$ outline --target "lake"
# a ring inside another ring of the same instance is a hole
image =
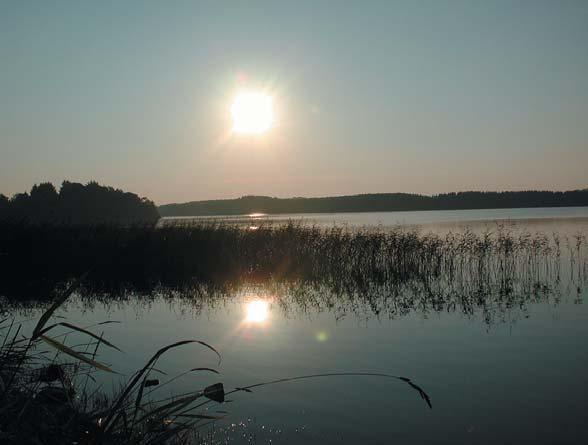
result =
[[[448,281],[433,289],[426,301],[413,296],[408,287],[395,295],[387,287],[365,288],[374,295],[366,299],[355,290],[335,291],[329,286],[256,282],[236,287],[222,295],[190,299],[165,290],[147,299],[138,294],[118,301],[89,301],[78,295],[58,313],[81,326],[108,320],[122,321],[99,329],[125,353],[104,349],[100,358],[126,377],[141,367],[158,348],[182,339],[200,339],[216,347],[222,355],[221,365],[209,350],[190,345],[169,352],[157,367],[172,376],[198,366],[218,369],[222,375],[192,371],[159,390],[164,396],[190,391],[219,381],[230,389],[289,377],[328,373],[382,373],[408,377],[431,396],[431,410],[417,392],[403,382],[382,377],[360,375],[320,377],[271,385],[233,394],[230,403],[210,407],[209,414],[229,413],[214,426],[218,443],[297,444],[416,443],[537,444],[588,443],[586,403],[588,392],[588,323],[586,262],[575,256],[573,246],[563,252],[556,268],[540,265],[539,274],[507,295],[491,287],[465,296],[447,289]],[[334,224],[362,227],[407,225],[425,232],[497,230],[498,225],[517,232],[559,233],[573,242],[573,235],[588,232],[588,208],[560,208],[552,209],[500,209],[490,210],[227,217],[221,221],[252,226],[289,219],[327,227]],[[116,380],[98,373],[98,380],[108,391]],[[18,317],[33,319],[37,313],[34,309]]]

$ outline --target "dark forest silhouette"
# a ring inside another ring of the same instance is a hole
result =
[[[397,193],[368,194],[347,196],[315,198],[292,198],[284,199],[261,196],[245,196],[237,199],[198,201],[181,204],[171,204],[160,206],[159,211],[162,216],[234,215],[239,214],[248,214],[257,212],[274,214],[287,213],[320,213],[398,211],[435,210],[454,210],[475,209],[588,206],[588,189],[562,192],[540,191],[477,192],[473,191],[428,196],[415,194]]]
[[[63,224],[153,224],[160,218],[157,209],[153,202],[145,198],[141,198],[135,194],[110,187],[102,186],[95,182],[85,184],[64,181],[59,191],[50,183],[43,183],[33,186],[30,193],[20,193],[15,195],[10,199],[0,193],[0,221]]]
[[[66,224],[100,224],[104,223],[125,224],[153,224],[162,216],[234,215],[256,213],[280,214],[295,213],[373,212],[382,211],[451,210],[506,208],[588,206],[588,189],[559,192],[547,191],[465,192],[442,194],[431,196],[401,193],[387,193],[315,198],[289,198],[285,199],[262,196],[245,196],[237,199],[197,201],[180,204],[170,204],[157,207],[152,201],[132,193],[90,182],[86,184],[63,181],[59,193],[51,183],[35,184],[29,193],[19,193],[10,198],[0,194],[0,221]]]

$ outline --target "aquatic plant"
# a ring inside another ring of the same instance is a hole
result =
[[[261,225],[252,230],[229,224],[208,222],[201,224],[165,226],[161,228],[98,226],[92,228],[35,226],[0,226],[0,267],[5,277],[0,283],[0,294],[10,298],[26,298],[31,295],[52,295],[55,289],[90,269],[86,286],[101,290],[129,288],[148,291],[160,286],[175,288],[203,283],[210,285],[223,285],[230,282],[276,280],[301,280],[329,285],[334,289],[360,289],[368,284],[386,285],[403,283],[430,286],[441,279],[456,286],[462,284],[499,287],[515,281],[537,281],[545,274],[558,275],[564,266],[578,279],[586,279],[588,266],[586,237],[581,233],[573,237],[535,233],[511,233],[498,226],[495,232],[474,233],[467,231],[442,235],[398,228],[389,230],[351,229],[341,227],[323,228],[294,223]]]

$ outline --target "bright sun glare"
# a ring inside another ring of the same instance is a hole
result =
[[[230,110],[233,122],[233,131],[237,133],[246,134],[261,134],[267,131],[271,126],[273,122],[273,102],[272,97],[266,94],[257,92],[242,92],[236,96]]]
[[[261,300],[253,300],[247,304],[246,309],[246,321],[250,322],[259,323],[263,322],[267,319],[268,315],[268,302]]]

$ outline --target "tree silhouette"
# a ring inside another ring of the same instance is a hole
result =
[[[16,194],[10,199],[0,194],[0,220],[18,222],[85,225],[100,224],[153,224],[158,220],[159,214],[153,202],[145,198],[141,198],[135,194],[100,185],[96,182],[90,182],[85,185],[68,181],[64,181],[58,193],[52,183],[43,183],[33,186],[29,194],[25,193]]]
[[[10,203],[8,197],[2,194],[0,194],[0,217],[5,214],[8,210]]]

